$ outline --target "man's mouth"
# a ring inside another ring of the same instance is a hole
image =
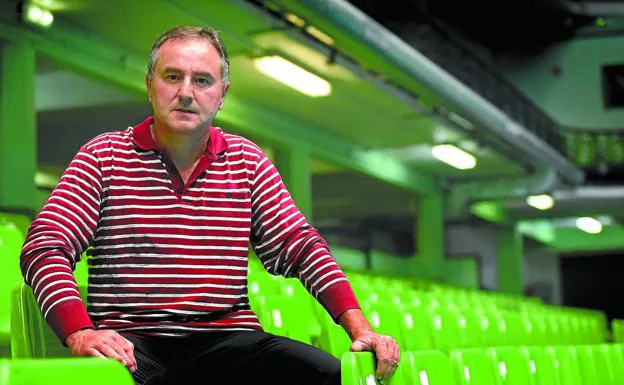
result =
[[[179,108],[177,109],[175,109],[175,111],[187,113],[196,113],[195,111],[191,109]]]

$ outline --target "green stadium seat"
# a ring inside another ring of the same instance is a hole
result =
[[[0,242],[0,357],[10,357],[10,327],[11,291],[13,286],[22,279],[19,265],[19,254],[15,255],[15,250],[11,251],[9,247]]]
[[[14,359],[42,358],[59,357],[70,357],[71,355],[67,347],[63,345],[51,328],[43,318],[40,310],[30,287],[22,282],[15,286],[12,293],[11,324],[11,352]],[[86,299],[86,287],[82,286],[80,290],[84,302]]]
[[[458,347],[461,345],[460,338],[460,331],[458,317],[457,313],[451,310],[441,308],[429,309],[428,314],[430,322],[429,326],[431,332],[434,348],[440,350],[449,351]]]
[[[338,358],[341,358],[343,354],[349,352],[352,341],[342,326],[335,323],[328,313],[324,312],[319,320],[321,324],[321,335],[319,339],[318,346],[321,349],[333,355]]]
[[[266,331],[274,334],[288,337],[312,345],[318,345],[321,334],[321,327],[313,311],[311,306],[306,306],[309,301],[306,297],[301,298],[280,296],[265,297],[262,307],[256,310]],[[311,298],[311,295],[304,293],[306,296]]]
[[[541,314],[529,313],[522,313],[521,317],[524,325],[524,329],[526,334],[525,345],[545,345],[548,338],[545,320]]]
[[[407,351],[428,350],[433,349],[434,344],[430,330],[431,326],[428,314],[424,308],[420,306],[407,306],[403,308],[404,341],[404,345],[401,346],[402,351]]]
[[[532,346],[534,347],[520,347],[519,350],[521,355],[528,361],[529,367],[529,375],[533,385],[556,385],[558,378],[556,372],[556,367],[554,358],[551,356],[546,354],[544,347]]]
[[[456,385],[451,369],[451,364],[449,358],[440,351],[432,350],[431,351],[403,352],[399,367],[388,383],[388,385]],[[342,385],[350,385],[377,384],[375,377],[375,367],[376,363],[373,354],[369,352],[350,352],[345,354],[341,357],[342,375]]]
[[[564,385],[584,385],[581,376],[581,370],[579,364],[577,352],[573,346],[560,345],[558,346],[551,346],[545,347],[545,354],[555,361],[555,374],[557,378],[557,383]]]
[[[375,375],[375,360],[373,354],[368,352],[348,352],[341,356],[341,385],[348,385],[376,384]]]
[[[496,373],[491,360],[485,353],[484,349],[464,349],[460,350],[454,350],[450,352],[450,358],[455,379],[458,385],[481,385],[496,384]]]
[[[360,301],[363,313],[367,318],[374,330],[380,333],[391,336],[395,339],[400,346],[406,346],[406,334],[408,326],[405,325],[406,319],[401,308],[397,307],[395,304],[387,302],[370,302]]]
[[[524,385],[531,384],[531,378],[529,360],[521,354],[518,348],[514,347],[495,347],[495,348],[486,348],[486,354],[492,361],[494,369],[496,373],[498,385]]]
[[[406,384],[425,385],[456,385],[451,368],[452,368],[450,360],[448,356],[440,351],[436,350],[431,351],[426,351],[408,352],[401,360],[400,366],[404,366],[404,372],[399,375],[403,374]]]
[[[460,321],[460,333],[463,333],[462,339],[464,342],[462,348],[481,348],[487,346],[486,335],[489,326],[489,322],[487,318],[480,309],[475,310],[469,309],[471,310],[464,310],[461,312],[464,322]]]
[[[622,377],[616,377],[616,370],[621,370],[621,362],[614,360],[609,344],[604,344],[592,345],[592,351],[594,363],[601,383],[608,385],[615,385],[621,382]]]
[[[521,345],[526,344],[528,338],[524,322],[519,312],[503,311],[501,313],[501,317],[504,323],[504,328],[505,339],[504,344],[509,345]]]
[[[603,350],[600,345],[580,345],[575,347],[577,352],[579,365],[581,373],[582,383],[587,384],[594,383],[603,385],[609,385],[617,383],[613,376],[613,371],[610,358],[608,354],[608,350]]]
[[[624,379],[624,348],[622,344],[618,343],[610,343],[608,344],[604,344],[607,348],[612,368],[613,374],[613,378],[618,379]]]
[[[29,359],[0,359],[0,385],[81,385],[85,384],[94,385],[133,385],[134,381],[129,371],[117,361],[110,359],[73,357],[73,358]]]
[[[485,346],[489,347],[496,346],[502,346],[507,344],[507,340],[506,327],[505,321],[500,312],[496,311],[489,311],[484,313],[485,318],[487,321],[484,328],[485,332]]]
[[[22,235],[22,242],[27,233],[32,220],[31,218],[25,215],[4,212],[0,212],[0,223],[11,223],[15,225]]]
[[[22,280],[19,262],[20,251],[24,241],[24,233],[16,223],[14,223],[15,216],[10,216],[10,214],[0,213],[0,357],[10,357],[10,303],[11,291],[14,284]]]
[[[624,320],[617,319],[613,319],[611,323],[612,327],[612,331],[613,339],[614,342],[624,343]]]

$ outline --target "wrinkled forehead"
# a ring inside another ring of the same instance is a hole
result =
[[[215,74],[220,73],[221,67],[221,60],[218,51],[209,41],[199,38],[187,38],[183,39],[172,39],[167,41],[160,47],[155,64],[157,71],[161,71],[167,68],[175,68],[182,71],[205,72]]]

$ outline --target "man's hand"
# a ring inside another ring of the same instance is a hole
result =
[[[113,330],[104,330],[84,329],[73,333],[67,337],[66,344],[70,349],[72,354],[76,356],[89,356],[107,358],[112,358],[120,362],[131,371],[134,372],[137,366],[134,354],[134,347],[132,343]]]
[[[379,334],[369,330],[363,330],[353,336],[353,341],[350,350],[355,352],[360,351],[372,351],[377,358],[376,377],[382,382],[388,381],[396,369],[400,360],[400,350],[398,345],[392,337]]]

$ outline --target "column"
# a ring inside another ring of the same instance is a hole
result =
[[[36,207],[36,189],[34,178],[37,166],[37,148],[35,98],[35,49],[27,43],[16,43],[0,42],[0,211],[9,211],[33,214]]]
[[[298,148],[281,148],[276,151],[275,156],[275,164],[279,171],[288,190],[292,196],[297,206],[311,224],[312,222],[312,193],[311,186],[312,180],[310,155],[307,150]]]
[[[424,269],[423,273],[429,277],[442,279],[443,269],[445,260],[444,247],[444,202],[442,194],[432,194],[420,198],[416,228],[416,232],[417,258],[416,269]],[[423,276],[418,272],[414,272],[414,275]]]
[[[524,260],[523,237],[516,225],[499,228],[497,232],[497,260],[498,282],[498,291],[514,294],[522,295],[524,291]]]

